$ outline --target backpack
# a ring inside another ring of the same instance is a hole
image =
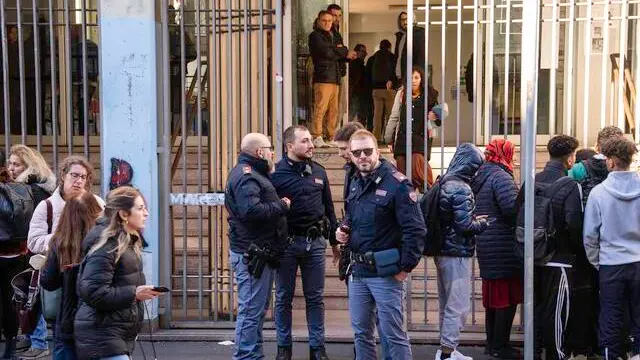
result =
[[[4,196],[12,203],[12,213],[10,221],[13,226],[12,233],[12,240],[26,240],[28,236],[30,222],[36,205],[34,197],[30,186],[17,183],[0,183],[0,196]]]
[[[533,231],[534,251],[534,263],[537,265],[544,265],[552,259],[556,251],[557,238],[556,237],[559,229],[555,223],[552,199],[557,190],[569,184],[574,180],[569,177],[565,176],[551,183],[540,183],[536,182],[534,186],[534,227]],[[524,259],[525,245],[525,218],[524,191],[522,191],[521,196],[518,200],[519,208],[516,224],[516,243],[515,250],[516,254],[520,259]]]
[[[583,160],[582,163],[586,171],[587,175],[585,179],[580,182],[580,185],[582,189],[582,198],[583,210],[586,206],[587,201],[590,193],[593,188],[604,181],[608,175],[608,171],[604,174],[600,174],[594,169],[589,160]]]
[[[443,238],[443,234],[440,221],[440,210],[439,206],[440,194],[440,188],[444,182],[439,176],[431,187],[427,190],[420,200],[419,205],[422,212],[427,229],[427,239],[425,239],[425,244],[423,252],[423,255],[432,256],[439,255],[442,249]]]

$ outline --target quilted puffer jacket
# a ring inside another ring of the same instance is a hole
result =
[[[483,232],[487,227],[487,221],[483,219],[476,219],[475,208],[475,198],[470,184],[479,167],[483,164],[484,156],[477,147],[466,142],[458,148],[451,162],[447,171],[441,180],[439,205],[440,209],[440,220],[443,236],[443,244],[440,256],[465,257],[473,257],[475,249],[475,236]]]

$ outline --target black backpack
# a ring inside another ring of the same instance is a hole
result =
[[[4,196],[12,203],[12,213],[10,221],[13,227],[12,232],[12,240],[26,240],[28,236],[30,222],[36,205],[31,187],[28,185],[17,183],[0,183],[0,196]]]
[[[443,239],[443,235],[440,220],[440,210],[439,206],[440,194],[440,189],[444,181],[439,177],[429,189],[425,193],[420,200],[419,204],[422,212],[427,229],[427,239],[425,239],[425,247],[424,245],[423,255],[431,256],[435,256],[440,254],[442,247]]]
[[[594,169],[589,160],[583,160],[582,163],[585,168],[587,175],[587,177],[583,180],[580,183],[582,190],[582,196],[583,210],[586,206],[587,201],[590,193],[593,188],[604,181],[608,175],[608,171],[604,172],[605,173],[600,173]]]
[[[534,232],[533,236],[534,244],[534,263],[537,265],[544,265],[552,259],[556,251],[558,224],[555,224],[552,197],[558,190],[574,181],[571,177],[564,176],[552,183],[540,183],[536,182],[534,186]],[[524,233],[525,223],[524,190],[518,200],[519,208],[516,225],[516,243],[515,250],[516,254],[520,259],[524,259],[525,243]]]

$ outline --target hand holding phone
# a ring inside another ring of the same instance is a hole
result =
[[[162,286],[158,286],[160,287],[153,287],[152,290],[153,291],[161,293],[165,293],[170,292],[170,289],[166,287]]]

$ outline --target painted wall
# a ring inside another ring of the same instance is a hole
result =
[[[124,4],[118,0],[104,0],[100,2],[101,55],[100,60],[101,90],[102,135],[101,139],[102,159],[102,177],[103,191],[107,193],[110,180],[111,158],[120,158],[130,163],[133,169],[133,177],[132,184],[144,194],[150,214],[143,234],[150,246],[144,250],[143,261],[147,284],[159,284],[159,230],[160,211],[158,200],[157,126],[159,117],[158,110],[158,97],[162,93],[158,91],[157,70],[157,47],[155,11],[155,2],[151,0],[141,0]],[[153,303],[152,318],[157,315],[157,303]]]

